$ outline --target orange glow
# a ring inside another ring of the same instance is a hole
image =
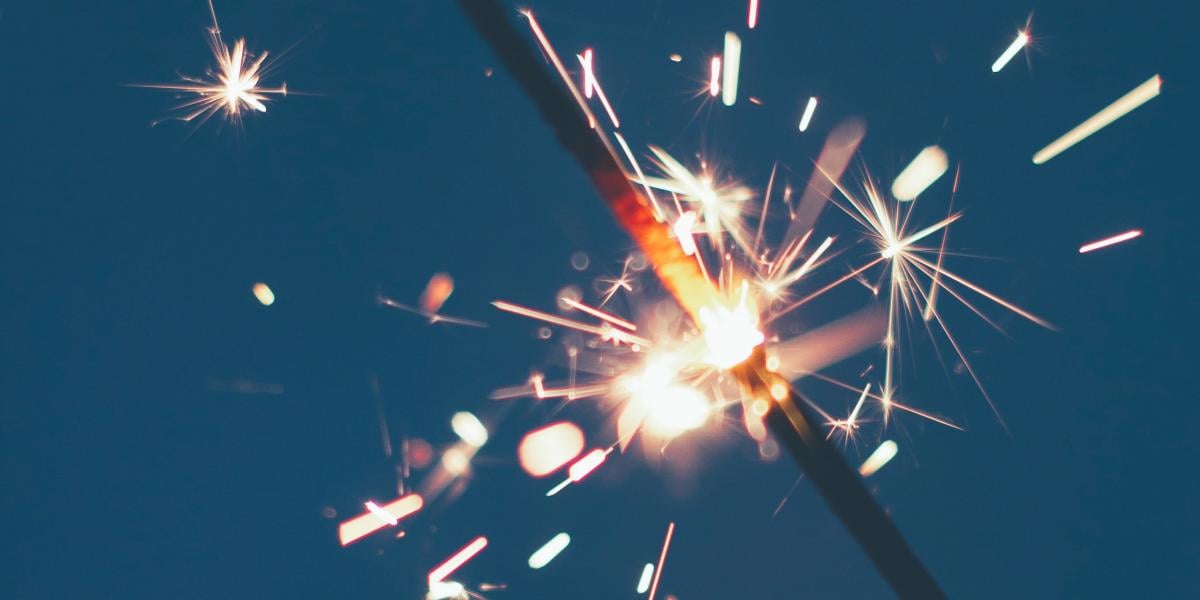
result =
[[[346,546],[385,527],[395,525],[400,520],[418,511],[424,505],[421,496],[414,494],[410,494],[383,506],[378,506],[371,502],[367,503],[368,511],[341,523],[339,527],[339,540],[342,546]]]
[[[269,286],[264,283],[260,282],[254,284],[252,291],[257,300],[264,306],[269,306],[273,304],[275,300],[275,295]]]
[[[419,305],[422,310],[431,313],[437,313],[441,308],[452,293],[454,289],[454,282],[451,276],[445,273],[437,273],[432,276],[419,299]]]
[[[524,471],[534,477],[543,477],[552,473],[575,458],[583,450],[585,441],[583,432],[575,424],[566,421],[552,424],[530,432],[524,436],[518,447],[519,462]]]
[[[605,450],[597,448],[588,453],[570,466],[568,470],[569,478],[572,482],[579,482],[591,473],[605,461],[608,453]]]
[[[428,580],[430,587],[442,581],[485,548],[489,542],[486,537],[480,536],[465,546],[434,569],[428,575]]]

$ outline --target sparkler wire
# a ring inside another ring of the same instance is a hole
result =
[[[700,308],[712,306],[719,295],[712,283],[701,273],[695,261],[685,255],[667,225],[656,221],[651,207],[633,185],[608,141],[591,128],[570,95],[542,68],[537,53],[512,23],[512,11],[497,0],[458,0],[466,15],[540,112],[562,146],[576,159],[588,174],[601,198],[606,202],[623,228],[635,239],[665,287],[691,316],[697,320]],[[765,418],[776,437],[782,440],[795,461],[803,469],[900,598],[938,599],[945,596],[885,512],[863,485],[860,476],[845,461],[836,447],[824,439],[817,418],[790,392],[770,408]],[[765,368],[765,355],[761,347],[734,371],[751,393],[766,398],[772,386],[787,382]]]

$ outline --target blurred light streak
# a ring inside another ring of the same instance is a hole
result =
[[[582,63],[584,74],[584,96],[589,99],[593,97],[594,76],[592,68],[593,62],[593,49],[587,48],[580,59]]]
[[[371,502],[367,503],[368,512],[363,513],[340,524],[338,534],[341,545],[346,546],[387,526],[396,524],[398,520],[417,512],[423,505],[423,500],[421,496],[416,494],[410,494],[380,507]],[[371,508],[373,506],[391,519],[385,522],[383,516]]]
[[[656,592],[661,575],[663,570],[666,557],[675,527],[674,522],[670,522],[667,529],[663,544],[654,574],[648,596],[648,600],[653,600]]]
[[[669,60],[676,63],[682,62],[682,57],[680,54],[674,53],[669,56]]]
[[[647,183],[645,176],[630,148],[622,135],[614,130],[613,134],[633,168],[638,178],[638,181],[642,186],[654,210],[656,220],[663,221],[665,216],[651,188]]]
[[[1004,68],[1019,51],[1027,45],[1030,38],[1026,32],[1020,31],[1012,43],[1007,48],[996,60],[991,67],[992,73],[997,73]]]
[[[398,524],[397,518],[371,501],[365,503],[366,510],[378,517],[385,524],[393,526]]]
[[[556,535],[547,542],[529,557],[528,562],[531,569],[540,569],[547,565],[563,551],[567,547],[571,540],[569,535],[564,532]]]
[[[753,29],[757,26],[759,4],[758,0],[749,0],[748,19],[748,29]]]
[[[264,306],[271,306],[275,300],[275,296],[272,290],[267,284],[260,282],[253,284],[252,291],[256,299]]]
[[[697,248],[692,231],[697,219],[697,214],[693,211],[687,211],[680,215],[672,227],[672,229],[685,255],[692,256],[697,252]]]
[[[1035,154],[1033,158],[1034,164],[1043,164],[1109,124],[1157,96],[1161,88],[1161,76],[1155,75],[1056,140]]]
[[[597,448],[585,455],[570,466],[568,470],[569,480],[573,482],[578,482],[582,480],[602,464],[606,459],[609,451]]]
[[[864,477],[868,477],[875,473],[895,457],[898,451],[898,446],[893,440],[886,440],[864,461],[859,470],[860,474]]]
[[[948,158],[945,152],[938,146],[932,145],[924,148],[895,179],[892,186],[892,194],[898,201],[909,201],[913,200],[928,187],[945,173],[948,168]]]
[[[485,548],[489,542],[485,536],[480,536],[462,548],[433,570],[428,575],[428,579],[430,587],[442,581]]]
[[[426,600],[459,600],[468,597],[465,587],[461,583],[452,581],[443,581],[430,584]]]
[[[799,124],[799,131],[802,132],[806,131],[809,125],[818,102],[818,98],[814,96],[809,98]]]
[[[475,448],[481,448],[487,441],[489,436],[486,428],[479,420],[476,416],[469,412],[462,411],[454,414],[451,419],[451,426],[456,435],[469,445]]]
[[[740,38],[733,32],[726,32],[724,39],[723,69],[722,82],[722,101],[725,106],[732,106],[736,103],[740,65],[741,43]]]
[[[613,324],[623,327],[631,331],[637,331],[637,325],[615,316],[610,313],[593,308],[571,298],[565,298],[561,301],[569,306]]]
[[[652,346],[650,340],[636,336],[624,331],[607,326],[603,327],[590,325],[503,301],[492,301],[493,306],[504,311],[539,320],[552,324],[574,329],[599,336],[603,339],[640,345],[644,347]]]
[[[615,128],[620,128],[620,123],[614,111],[597,79],[595,77],[590,56],[590,53],[586,62],[583,56],[577,55],[577,57],[581,63],[586,74],[585,81],[589,82],[595,93],[609,117]],[[585,96],[587,91],[585,87]],[[590,98],[592,96],[586,95]]]
[[[647,563],[644,567],[642,571],[636,587],[636,593],[641,594],[646,593],[649,588],[655,569],[654,563]]]
[[[543,477],[557,470],[575,458],[583,449],[585,441],[583,432],[575,424],[565,421],[548,425],[528,433],[523,437],[518,447],[518,456],[520,465],[525,472],[534,477]]]
[[[1093,242],[1085,244],[1078,249],[1080,254],[1086,253],[1136,238],[1140,236],[1143,232],[1137,229],[1119,234]]]
[[[710,70],[709,93],[711,96],[716,97],[720,92],[720,83],[719,79],[721,74],[721,58],[718,56],[714,56],[711,60]]]

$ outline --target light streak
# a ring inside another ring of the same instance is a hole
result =
[[[253,284],[252,291],[256,299],[264,306],[271,306],[275,300],[275,295],[269,286],[264,283],[261,282]]]
[[[636,336],[619,329],[615,329],[610,326],[600,327],[567,319],[543,312],[502,301],[493,301],[492,304],[498,309],[546,322],[552,324],[570,328],[600,336],[602,339],[634,344],[638,344],[644,347],[652,345],[650,340]]]
[[[992,73],[997,73],[1004,68],[1018,52],[1028,44],[1030,38],[1026,31],[1020,31],[1014,40],[1000,56],[996,60],[991,67]]]
[[[642,571],[636,587],[636,593],[641,594],[646,593],[649,588],[655,569],[654,563],[647,563],[644,567]]]
[[[631,331],[636,331],[638,327],[634,324],[609,313],[593,308],[571,298],[563,298],[561,301],[569,306],[613,324],[623,327]]]
[[[534,477],[542,477],[554,472],[573,459],[583,450],[585,442],[583,433],[578,426],[566,421],[551,424],[528,433],[523,437],[518,447],[518,458],[523,471]]]
[[[1086,253],[1133,239],[1142,235],[1142,231],[1137,229],[1115,235],[1093,242],[1085,244],[1078,249],[1080,254]]]
[[[584,77],[584,97],[590,99],[593,95],[593,88],[595,80],[593,72],[593,49],[587,48],[580,59],[583,67]]]
[[[428,574],[428,580],[430,587],[442,581],[485,548],[489,542],[485,536],[479,536],[447,559]]]
[[[912,201],[934,182],[943,175],[948,168],[948,159],[946,154],[939,146],[933,145],[924,148],[896,178],[892,186],[892,194],[898,201]]]
[[[725,106],[732,106],[736,103],[740,66],[741,40],[734,32],[726,32],[724,39],[723,69],[722,82],[722,101]]]
[[[649,591],[648,600],[653,600],[655,595],[664,566],[666,557],[675,527],[674,522],[670,522],[668,526],[660,554]]]
[[[597,448],[585,455],[570,466],[568,470],[569,481],[577,483],[585,478],[603,463],[606,459],[609,451]]]
[[[380,507],[373,502],[366,503],[367,511],[340,524],[338,532],[340,545],[346,546],[387,526],[396,525],[398,521],[418,511],[423,505],[423,500],[421,496],[416,494],[410,494]]]
[[[799,132],[805,132],[809,126],[818,101],[817,97],[814,96],[809,98],[799,124]]]
[[[578,60],[580,61],[586,74],[585,81],[589,82],[595,93],[609,117],[615,128],[620,128],[620,123],[614,111],[597,79],[595,77],[589,53],[587,61],[583,56],[577,55]],[[588,99],[592,96],[587,95]],[[585,96],[587,91],[585,87]]]
[[[614,131],[613,134],[633,168],[637,177],[654,209],[656,221],[663,221],[665,216],[652,190],[646,181],[645,175],[624,138],[619,132]]]
[[[697,252],[697,248],[692,231],[697,219],[697,214],[693,211],[687,211],[680,215],[672,227],[673,232],[678,239],[682,250],[686,255],[691,256]]]
[[[459,438],[469,445],[475,448],[481,448],[487,441],[489,436],[486,428],[479,420],[476,416],[469,412],[456,412],[452,417],[451,422],[452,429]]]
[[[716,97],[720,92],[721,58],[720,56],[715,56],[711,59],[710,70],[710,77],[708,89],[711,96]]]
[[[881,468],[894,458],[898,451],[898,446],[893,440],[885,440],[864,462],[858,470],[862,477],[868,477],[875,473]]]
[[[1161,92],[1161,76],[1155,75],[1036,153],[1033,157],[1034,164],[1043,164],[1146,102],[1154,98]]]
[[[567,547],[571,540],[570,536],[566,532],[557,534],[531,555],[528,560],[528,564],[530,568],[535,570],[543,568],[555,558]]]
[[[757,26],[759,4],[758,0],[749,0],[748,17],[748,29],[753,29]]]

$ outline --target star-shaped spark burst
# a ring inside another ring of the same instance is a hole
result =
[[[212,2],[208,1],[213,24],[207,31],[208,43],[217,65],[207,69],[204,76],[181,75],[181,82],[172,84],[146,84],[137,86],[175,91],[193,97],[174,107],[173,113],[169,118],[202,125],[219,112],[227,119],[238,123],[245,111],[267,112],[266,103],[271,95],[287,95],[286,82],[276,87],[261,86],[261,81],[268,75],[273,65],[268,60],[268,51],[257,55],[247,50],[245,39],[238,39],[231,49],[223,40]]]

